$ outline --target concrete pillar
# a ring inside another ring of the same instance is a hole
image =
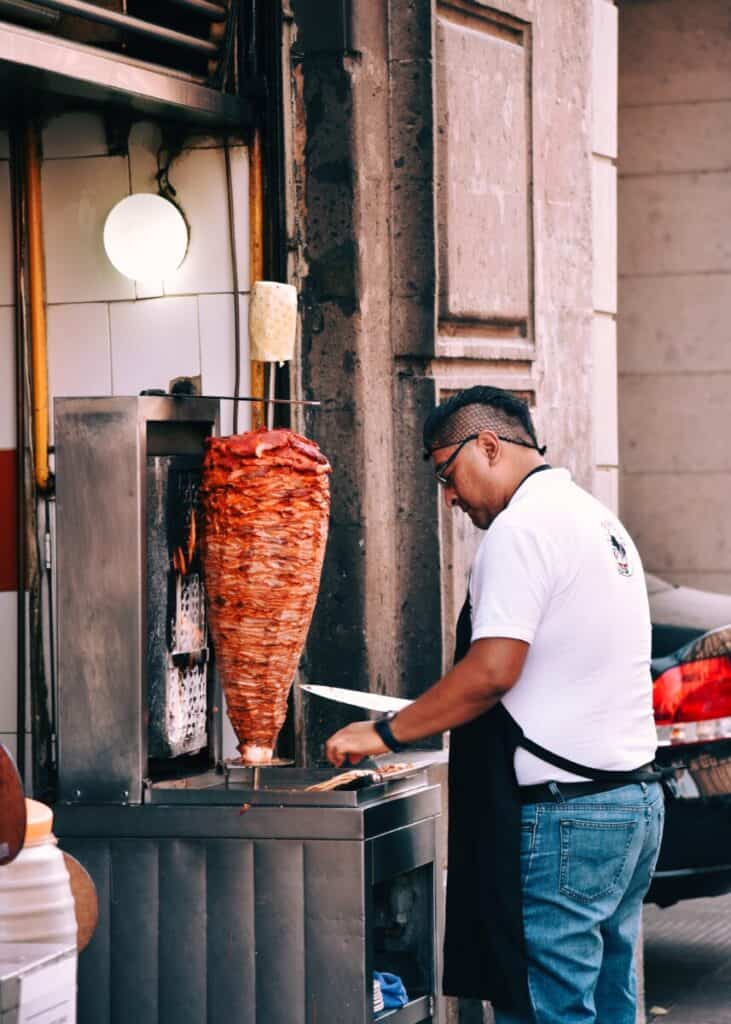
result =
[[[594,449],[593,491],[615,513],[618,508],[617,338],[616,320],[617,306],[617,145],[618,29],[617,8],[612,0],[592,0],[592,192],[593,270],[592,380]]]
[[[331,526],[318,603],[302,668],[309,679],[326,684],[398,693],[397,541],[394,520],[397,488],[393,412],[393,355],[390,340],[390,146],[385,127],[389,120],[389,67],[386,54],[388,36],[385,4],[361,5],[301,0],[292,4],[297,36],[290,54],[295,109],[293,152],[297,193],[295,234],[301,244],[300,287],[304,308],[301,355],[301,393],[322,400],[322,411],[309,415],[301,426],[320,443],[333,465]],[[323,741],[334,729],[362,715],[310,699],[303,703],[300,725],[301,752],[308,762],[319,760]]]
[[[618,76],[618,12],[613,0],[593,0],[592,83],[592,164],[593,292],[592,359],[593,375],[594,475],[593,492],[615,514],[619,509],[618,370],[617,359],[617,307],[618,285],[617,246]],[[642,940],[641,934],[637,945],[636,965],[638,980],[637,1024],[645,1024]]]

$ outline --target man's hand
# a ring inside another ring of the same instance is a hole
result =
[[[469,722],[492,708],[518,680],[530,645],[522,640],[495,637],[480,639],[473,642],[466,656],[430,689],[398,713],[389,723],[397,741],[406,744],[411,744]],[[355,765],[367,755],[386,753],[386,749],[371,722],[359,722],[340,730],[326,742],[326,757],[337,768],[347,761]]]
[[[335,767],[339,768],[345,763],[357,764],[366,756],[386,753],[388,749],[381,740],[371,722],[356,722],[338,731],[328,739],[325,749],[326,757]]]

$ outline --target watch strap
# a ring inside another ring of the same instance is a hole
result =
[[[398,741],[392,731],[390,723],[394,715],[392,714],[377,720],[373,723],[376,731],[379,737],[386,747],[393,752],[397,753],[407,749],[408,745]]]

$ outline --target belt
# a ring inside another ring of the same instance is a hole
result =
[[[554,782],[531,785],[519,787],[519,793],[521,805],[551,802],[553,803],[612,790],[641,782],[648,782],[647,773],[653,771],[653,765],[650,763],[631,772],[627,772],[624,778],[616,781]]]

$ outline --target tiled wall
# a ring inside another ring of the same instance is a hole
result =
[[[731,214],[731,42],[727,5],[710,0],[668,0],[661,4],[620,4],[619,370],[620,400],[621,502],[623,515],[636,539],[648,569],[674,583],[731,594],[731,518],[728,513],[731,473],[728,394],[731,383],[731,244],[728,237]]]
[[[155,191],[156,154],[160,143],[159,127],[149,121],[133,125],[128,156],[110,156],[102,119],[93,114],[71,113],[57,117],[44,128],[42,177],[49,358],[50,396],[127,395],[148,387],[167,387],[172,377],[201,374],[204,394],[230,394],[233,390],[235,357],[234,300],[240,303],[242,333],[241,392],[247,394],[249,359],[246,333],[249,288],[248,155],[243,145],[231,148],[235,239],[240,292],[234,297],[224,152],[219,139],[193,136],[170,168],[170,179],[190,226],[190,246],[182,266],[168,279],[141,286],[120,275],[108,261],[102,245],[103,223],[112,206],[131,191]],[[7,139],[0,136],[0,453],[15,449],[12,245]],[[16,722],[15,591],[0,593],[0,738],[14,747]],[[221,404],[221,431],[232,431],[232,403]],[[248,427],[248,409],[243,405],[238,429]]]

